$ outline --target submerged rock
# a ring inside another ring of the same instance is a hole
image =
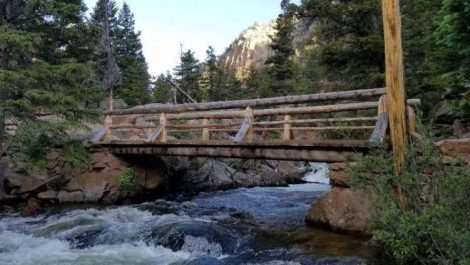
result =
[[[229,231],[214,223],[198,221],[174,223],[157,227],[152,232],[151,238],[156,245],[161,245],[176,251],[182,250],[212,256],[219,256],[223,254],[232,253],[236,247],[236,240]]]
[[[225,264],[216,258],[208,257],[201,257],[188,262],[183,265],[223,265]]]

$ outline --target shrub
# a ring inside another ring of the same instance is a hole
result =
[[[356,187],[370,187],[377,193],[378,197],[374,202],[377,212],[377,216],[371,231],[374,240],[383,245],[393,259],[399,264],[470,264],[470,167],[464,163],[458,162],[451,164],[444,165],[431,140],[427,138],[410,144],[407,153],[407,164],[402,176],[398,179],[393,173],[393,161],[390,152],[379,148],[363,158],[349,170],[352,185]],[[403,206],[396,193],[398,185],[401,187],[406,202]]]
[[[120,189],[124,191],[135,193],[136,193],[140,192],[143,188],[141,184],[137,178],[135,171],[131,168],[126,168],[118,177],[118,184]]]

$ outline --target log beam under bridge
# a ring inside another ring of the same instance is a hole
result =
[[[97,143],[94,144],[93,148],[105,149],[110,152],[119,155],[145,155],[168,156],[207,157],[234,158],[253,159],[325,162],[333,163],[354,160],[358,153],[366,153],[369,149],[370,145],[369,141],[355,140],[344,141],[340,140],[304,141],[298,141],[292,140],[288,141],[282,140],[280,141],[257,141],[236,143],[224,141],[169,141],[166,143],[148,143],[132,141],[120,141]]]

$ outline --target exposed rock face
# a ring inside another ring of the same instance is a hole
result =
[[[225,159],[214,159],[198,158],[190,160],[186,158],[177,158],[169,164],[172,164],[172,176],[169,180],[169,186],[170,190],[192,192],[225,189],[243,187],[287,185],[289,183],[298,183],[306,172],[307,168],[297,163],[281,161],[259,161],[247,160]]]
[[[363,233],[369,229],[374,212],[371,202],[373,199],[369,193],[365,191],[339,187],[333,187],[330,191],[325,194],[315,201],[310,208],[305,221],[309,224],[328,228],[341,233],[356,234]]]
[[[240,34],[240,35],[219,58],[219,63],[224,70],[228,72],[235,73],[237,78],[241,80],[245,79],[250,69],[259,69],[264,65],[266,61],[273,53],[273,52],[269,45],[272,43],[271,36],[275,36],[276,32],[275,28],[276,24],[275,20],[265,24],[255,24]],[[306,21],[298,21],[295,25],[295,30],[293,33],[293,47],[297,50],[301,48],[305,40],[308,39],[313,31],[313,26]]]
[[[263,66],[265,62],[273,53],[269,45],[272,42],[270,36],[276,35],[275,26],[275,22],[271,22],[266,24],[255,24],[240,34],[240,35],[229,47],[224,54],[220,56],[219,61],[224,70],[235,73],[239,72],[240,73],[253,67],[253,68],[258,69]]]
[[[118,178],[126,168],[131,167],[135,170],[137,179],[142,186],[144,191],[149,198],[158,196],[160,190],[165,189],[167,172],[165,164],[161,159],[154,157],[134,157],[128,158],[118,157],[109,153],[101,153],[92,153],[92,163],[89,168],[81,171],[73,170],[66,166],[62,166],[62,172],[54,171],[57,174],[52,177],[46,177],[50,174],[40,174],[28,172],[21,168],[5,161],[2,164],[2,184],[5,184],[2,190],[4,194],[2,194],[3,200],[8,199],[24,200],[30,198],[35,198],[44,202],[51,202],[64,204],[77,203],[96,203],[109,204],[127,200],[135,196],[119,188]],[[28,202],[27,207],[33,208],[34,205]],[[60,157],[55,159],[60,161]],[[25,212],[31,212],[29,209]]]
[[[437,143],[436,145],[444,156],[445,160],[453,159],[458,158],[463,160],[469,164],[470,166],[470,138],[465,138],[467,139],[444,140]]]

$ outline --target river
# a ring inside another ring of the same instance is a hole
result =
[[[191,198],[168,199],[128,206],[100,207],[51,208],[45,213],[34,217],[0,216],[0,264],[49,265],[111,265],[130,264],[143,265],[224,264],[297,265],[301,264],[324,265],[332,264],[339,265],[375,264],[373,251],[365,239],[331,233],[320,229],[307,228],[303,220],[312,200],[330,188],[328,185],[314,184],[302,184],[287,187],[240,189],[199,194]]]

